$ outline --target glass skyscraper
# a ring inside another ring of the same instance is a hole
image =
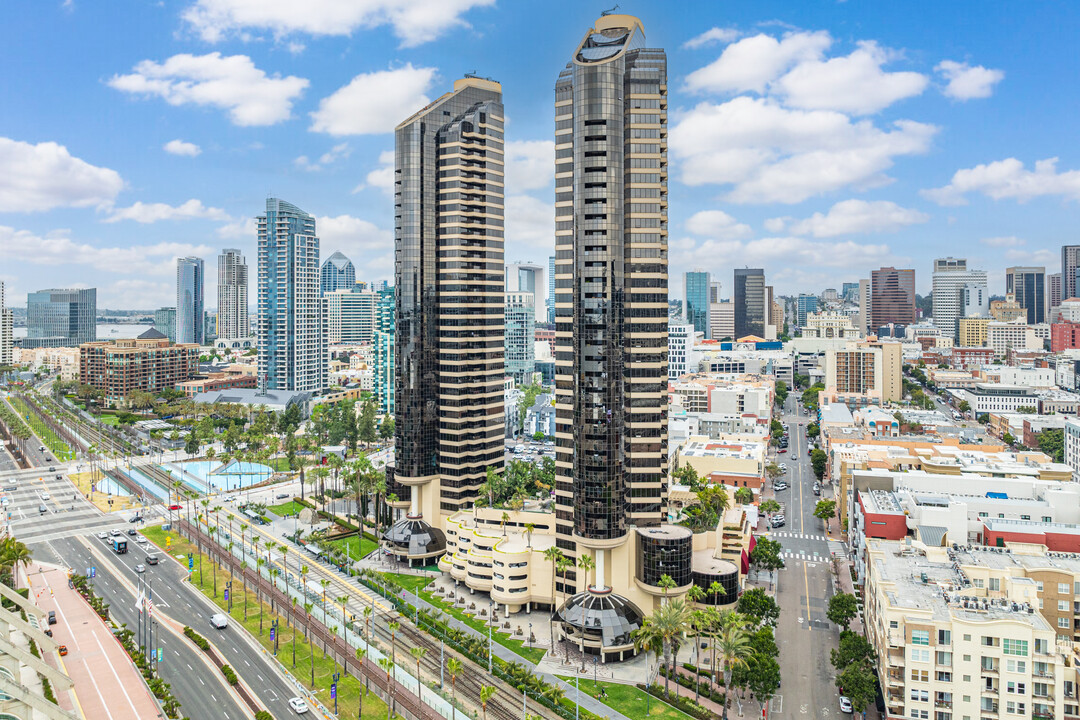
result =
[[[325,294],[339,290],[352,290],[356,282],[355,266],[346,256],[339,252],[335,252],[322,264],[321,273],[321,294]]]
[[[182,344],[204,344],[205,339],[204,326],[205,317],[204,300],[204,263],[201,258],[193,257],[177,258],[176,301],[176,342]]]
[[[505,373],[514,378],[519,385],[528,384],[535,369],[535,296],[530,292],[507,292],[505,311]]]
[[[504,234],[504,121],[501,87],[497,82],[470,76],[456,81],[452,90],[399,124],[395,132],[395,286],[397,301],[396,334],[395,463],[387,469],[388,491],[397,495],[397,508],[408,508],[408,515],[383,535],[393,553],[425,565],[445,551],[442,517],[472,506],[489,468],[502,472],[504,453]]]
[[[391,415],[395,414],[395,288],[389,287],[378,291],[378,299],[376,303],[376,322],[373,342],[375,353],[375,368],[373,390],[378,400],[380,413]]]
[[[809,294],[800,294],[797,299],[796,312],[796,325],[801,328],[806,328],[807,316],[817,312],[818,302],[818,296]]]
[[[76,347],[84,343],[96,341],[96,288],[84,289],[50,289],[29,293],[27,304],[27,338],[21,343],[23,348],[44,347]]]
[[[258,340],[259,383],[269,389],[304,391],[317,391],[326,387],[328,364],[326,338],[322,327],[319,264],[319,244],[314,217],[288,202],[274,198],[267,198],[266,213],[257,217],[258,231]]]
[[[769,320],[770,311],[765,282],[764,270],[760,268],[735,268],[734,273],[734,319],[736,340],[746,336],[766,337],[765,327]]]
[[[557,612],[563,634],[590,653],[633,653],[629,634],[643,619],[637,606],[611,589],[626,587],[626,569],[619,563],[634,546],[635,530],[658,527],[665,516],[667,463],[668,270],[667,265],[667,64],[664,50],[647,48],[642,22],[629,15],[605,14],[588,30],[555,85],[556,216],[556,515],[556,545],[568,555],[595,559],[595,582],[588,588],[584,571],[571,571],[556,581],[556,592],[575,593]]]
[[[251,335],[249,319],[248,296],[248,269],[245,258],[238,249],[223,249],[218,258],[218,305],[216,321],[216,333],[218,338],[245,338]]]
[[[154,317],[154,327],[160,332],[168,337],[171,342],[176,342],[176,307],[163,307],[155,310]]]
[[[1014,294],[1016,302],[1027,311],[1027,324],[1035,324],[1044,322],[1046,318],[1046,302],[1045,267],[1011,267],[1006,269],[1006,294]]]
[[[709,318],[710,274],[702,270],[689,271],[684,275],[685,287],[685,299],[684,310],[687,324],[693,325],[695,332],[703,332],[706,339],[711,337]]]

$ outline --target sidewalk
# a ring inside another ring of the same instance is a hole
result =
[[[69,653],[66,657],[52,656],[45,659],[68,675],[74,683],[75,705],[70,704],[68,693],[57,693],[61,706],[89,718],[158,718],[160,712],[140,673],[109,629],[77,591],[68,587],[66,573],[57,566],[32,563],[27,572],[33,601],[45,612],[56,610],[58,623],[52,626],[55,641],[68,646]]]
[[[836,560],[833,566],[837,568],[837,591],[854,595],[855,591],[854,584],[851,575],[851,560]],[[859,615],[850,622],[850,629],[860,635],[864,635],[864,629],[862,619],[862,611],[860,606]]]

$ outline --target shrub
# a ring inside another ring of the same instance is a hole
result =
[[[223,674],[225,678],[229,684],[234,686],[238,684],[239,679],[235,672],[229,665],[224,665],[221,669]]]
[[[273,716],[268,712],[264,710],[261,710],[255,714],[255,720],[274,720]]]
[[[185,626],[184,631],[184,635],[190,639],[198,647],[205,652],[209,650],[210,644],[206,639],[194,631],[192,628]]]

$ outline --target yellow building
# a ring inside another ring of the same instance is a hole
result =
[[[985,347],[987,342],[988,333],[988,329],[990,318],[984,317],[965,317],[959,319],[959,338],[958,347]]]

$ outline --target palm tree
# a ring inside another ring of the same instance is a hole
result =
[[[632,634],[635,647],[655,650],[658,646],[663,652],[665,666],[671,666],[672,648],[677,646],[677,641],[686,631],[690,624],[690,612],[683,599],[674,599],[661,605],[650,617],[646,618],[643,625]],[[665,675],[665,692],[669,691],[670,672]]]
[[[371,622],[373,613],[373,609],[369,606],[365,606],[362,612],[365,619],[366,627],[365,640],[369,645],[371,641]]]
[[[566,571],[571,567],[576,567],[576,562],[573,557],[561,556],[556,562],[556,570],[562,575],[564,590],[565,592],[566,584]],[[569,646],[566,649],[567,658],[569,654]],[[554,636],[552,639],[552,646],[554,650]]]
[[[720,617],[718,641],[717,645],[723,669],[725,682],[725,688],[730,688],[731,673],[736,666],[741,665],[745,666],[747,658],[751,655],[753,651],[746,619],[734,611],[728,610]],[[731,693],[727,692],[725,699],[723,718],[727,720]]]
[[[456,678],[462,673],[463,665],[461,661],[456,658],[452,658],[447,661],[446,668],[447,672],[449,673],[452,685],[452,705],[456,706]]]
[[[532,534],[535,529],[535,524],[531,523],[526,523],[524,527],[527,535],[527,544],[530,550],[531,548],[531,538]]]
[[[400,625],[398,622],[390,621],[387,626],[391,633],[392,651],[391,660],[396,662],[396,632],[400,629]]]
[[[244,618],[245,624],[247,619],[248,601],[248,593],[246,585],[246,570],[248,566],[246,562],[241,562],[240,566],[241,572],[241,581],[244,594],[244,600],[243,604],[244,610]]]
[[[342,633],[344,637],[345,632],[347,619],[346,618],[346,605],[349,599],[349,595],[344,595],[337,598],[337,602],[341,605],[342,613]]]
[[[394,661],[384,657],[378,660],[379,666],[385,670],[387,674],[387,690],[390,700],[388,704],[388,720],[392,717],[394,706],[394,688],[391,682],[391,672],[394,667]]]
[[[496,693],[497,688],[493,686],[486,686],[482,685],[480,690],[479,697],[482,705],[483,717],[486,720],[486,708],[488,703]]]
[[[360,690],[358,698],[359,703],[358,718],[362,718],[362,710],[363,696],[368,692],[367,675],[363,671],[363,662],[367,652],[361,648],[356,648],[355,654],[358,664],[357,670],[358,676],[363,676],[364,680],[364,683]]]
[[[308,641],[311,666],[311,687],[313,690],[315,685],[314,678],[314,652],[313,641],[309,634],[309,630],[311,621],[311,610],[314,604],[309,602],[310,603],[304,603],[304,610],[306,614],[305,637]]]
[[[261,597],[260,584],[257,579],[256,585],[257,597],[260,613],[260,637],[263,633],[263,605],[261,601]],[[259,578],[261,578],[261,568],[266,562],[266,560],[262,558],[256,558],[257,569],[259,574]]]
[[[505,511],[503,511],[501,517],[500,523],[502,527],[504,537],[506,537],[506,525],[510,519],[510,515]]]
[[[677,586],[674,580],[667,574],[662,574],[657,586],[663,590],[664,603],[668,602],[668,591],[677,587]]]
[[[421,660],[428,651],[424,648],[415,646],[410,648],[410,653],[416,662],[417,671],[417,675],[416,675],[418,683],[422,682],[420,666]]]
[[[595,561],[592,556],[585,555],[578,558],[577,564],[584,572],[586,588],[588,587],[588,573],[594,570],[596,566]]]
[[[703,630],[707,627],[709,615],[706,611],[700,610],[693,610],[691,613],[691,622],[693,627],[696,631],[697,638],[694,643],[695,651],[695,702],[699,701],[700,681],[700,649],[701,645],[700,638],[704,635]],[[689,598],[696,602],[705,595],[699,586],[695,585],[690,589],[699,591],[693,594],[699,596],[695,598]],[[687,593],[689,597],[691,593]]]
[[[295,627],[292,632],[292,666],[294,670],[296,666],[295,644],[296,636]],[[296,609],[298,602],[297,598],[293,597],[292,600],[292,613],[289,615],[295,615]]]

